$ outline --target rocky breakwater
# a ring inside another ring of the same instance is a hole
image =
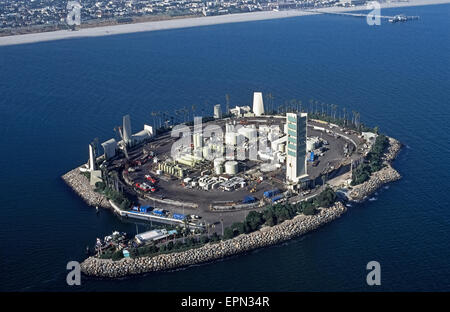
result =
[[[336,202],[332,207],[324,209],[320,209],[318,213],[312,216],[299,215],[278,225],[271,227],[265,227],[260,230],[247,234],[243,234],[232,239],[208,244],[201,247],[185,251],[159,255],[151,257],[141,257],[133,259],[128,258],[115,261],[90,257],[81,264],[81,269],[84,274],[91,276],[114,278],[151,272],[174,269],[200,263],[208,262],[267,246],[274,245],[304,234],[317,228],[322,225],[331,221],[339,217],[346,211],[346,207],[340,202]]]
[[[102,195],[94,191],[93,187],[91,186],[88,178],[82,174],[80,172],[79,168],[76,168],[63,175],[62,178],[88,205],[93,206],[97,206],[105,208],[111,208],[109,201]]]
[[[400,179],[401,175],[392,167],[392,161],[396,158],[402,147],[402,144],[398,141],[392,138],[389,138],[389,146],[384,156],[384,163],[385,167],[378,171],[371,174],[370,178],[365,182],[361,184],[354,186],[348,194],[348,198],[353,201],[357,202],[361,202],[366,198],[373,193],[383,185],[387,183],[395,181]]]

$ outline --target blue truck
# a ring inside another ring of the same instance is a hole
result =
[[[279,195],[277,196],[276,196],[271,199],[272,203],[276,203],[275,202],[282,199],[283,197],[283,195]]]
[[[184,220],[186,217],[186,215],[182,214],[174,213],[173,216],[174,219],[180,220]]]
[[[165,212],[161,209],[155,209],[154,208],[153,213],[159,216],[165,216]]]
[[[309,161],[312,162],[314,161],[315,157],[314,152],[310,152],[310,156]]]
[[[253,196],[249,195],[245,197],[242,202],[245,204],[252,203],[256,201],[256,198]]]
[[[273,197],[273,196],[278,194],[279,192],[280,194],[280,190],[279,189],[276,189],[272,190],[266,191],[263,193],[264,197],[269,198]]]
[[[147,205],[143,206],[140,207],[140,212],[144,213],[148,213],[154,209],[151,206]]]

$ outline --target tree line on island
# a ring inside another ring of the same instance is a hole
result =
[[[224,239],[229,239],[241,234],[254,232],[264,225],[273,226],[281,223],[294,217],[299,214],[310,215],[314,215],[319,207],[324,208],[330,207],[336,200],[336,193],[329,186],[325,190],[315,197],[308,200],[299,202],[295,204],[286,203],[280,203],[266,207],[262,212],[253,211],[249,212],[246,218],[243,222],[236,222],[224,230]]]
[[[358,165],[353,171],[351,185],[357,185],[369,180],[371,174],[382,169],[384,165],[383,164],[383,156],[385,151],[389,145],[389,139],[384,135],[378,135],[371,149],[365,158],[363,162]]]

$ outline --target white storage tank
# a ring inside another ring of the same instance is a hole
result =
[[[202,145],[202,135],[199,133],[195,133],[193,136],[193,141],[194,149],[200,148]]]
[[[318,142],[318,138],[314,137],[309,137],[311,138],[307,138],[307,151],[309,152],[314,150],[317,146],[319,141]]]
[[[237,134],[234,132],[227,132],[225,136],[225,144],[230,145],[236,145],[237,143]]]
[[[225,159],[223,158],[215,158],[214,161],[214,166],[218,165],[222,165],[225,161]]]
[[[225,173],[230,175],[234,175],[237,174],[238,170],[238,163],[235,161],[227,161],[225,164]]]
[[[214,170],[217,175],[219,175],[223,173],[223,168],[222,164],[218,164],[214,166]]]

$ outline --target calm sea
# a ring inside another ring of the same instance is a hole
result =
[[[197,290],[242,291],[374,290],[366,285],[366,264],[373,259],[381,263],[382,285],[375,290],[450,290],[450,191],[450,75],[450,5],[382,10],[387,14],[421,15],[420,21],[368,27],[364,19],[338,16],[313,16],[94,38],[39,43],[19,46],[0,47],[0,150],[0,198],[0,290],[53,290],[192,291]],[[134,132],[140,130],[153,111],[169,111],[195,105],[197,112],[212,114],[213,104],[224,103],[226,93],[230,94],[231,106],[249,104],[255,90],[274,94],[276,105],[295,97],[306,102],[312,98],[360,112],[362,121],[370,125],[378,125],[384,133],[396,137],[406,145],[395,164],[403,179],[378,192],[371,201],[355,206],[342,218],[314,232],[285,244],[210,264],[115,281],[84,278],[80,287],[68,287],[65,281],[67,261],[83,259],[85,246],[115,230],[135,232],[135,224],[121,222],[106,210],[97,215],[59,179],[62,174],[87,160],[89,143],[96,137],[103,141],[114,136],[113,128],[120,124],[122,115],[130,113]]]

